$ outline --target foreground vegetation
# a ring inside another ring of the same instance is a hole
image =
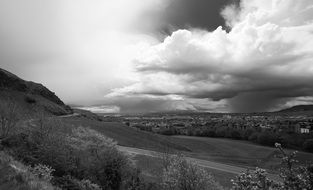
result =
[[[48,190],[59,190],[59,188],[53,186],[50,182],[52,169],[48,167],[41,165],[37,165],[34,167],[28,167],[19,162],[15,161],[12,157],[8,155],[4,152],[0,152],[0,189],[11,190],[27,189],[34,190],[39,190],[43,189]]]
[[[144,185],[141,181],[140,174],[128,158],[117,150],[115,146],[116,144],[113,140],[106,137],[93,130],[82,128],[72,128],[62,125],[62,123],[54,119],[47,119],[49,120],[39,121],[37,125],[30,125],[20,129],[20,131],[2,140],[1,144],[10,155],[16,159],[21,161],[25,164],[33,167],[40,164],[53,168],[51,183],[56,186],[62,189],[140,189],[139,187]]]
[[[31,190],[44,189],[89,190],[144,190],[148,189],[155,190],[221,190],[225,188],[216,182],[213,176],[205,170],[198,166],[188,161],[183,156],[167,154],[163,159],[162,172],[158,181],[147,181],[143,174],[136,166],[132,158],[118,151],[116,147],[116,143],[112,138],[107,137],[95,130],[77,125],[70,125],[55,117],[46,117],[40,116],[35,119],[25,120],[17,124],[18,119],[15,114],[15,109],[7,109],[1,112],[0,145],[0,172],[1,178],[0,183],[0,187],[6,189],[22,189]],[[275,182],[268,179],[263,170],[250,171],[237,177],[233,182],[233,189],[237,190],[268,189],[312,189],[312,166],[293,166],[294,160],[294,154],[288,155],[278,146],[279,150],[283,153],[283,159],[285,168],[281,172],[282,182]]]
[[[164,170],[164,176],[161,183],[154,183],[146,182],[141,173],[130,158],[117,150],[116,146],[116,142],[94,130],[88,128],[65,125],[60,119],[53,117],[39,117],[39,119],[25,120],[23,124],[18,126],[14,123],[14,128],[7,124],[13,122],[13,112],[8,112],[11,114],[3,114],[4,121],[6,127],[0,129],[1,135],[1,148],[3,152],[2,158],[6,156],[13,160],[19,160],[24,168],[30,168],[23,170],[22,175],[19,173],[13,175],[18,175],[23,177],[12,177],[11,174],[7,175],[8,171],[12,165],[10,161],[1,163],[0,165],[5,179],[1,185],[16,184],[11,188],[20,189],[53,189],[88,190],[97,190],[101,189],[108,190],[131,189],[135,190],[156,189],[170,189],[166,184],[171,183],[184,172],[188,177],[193,176],[196,181],[198,178],[211,179],[210,184],[206,180],[202,180],[202,187],[208,185],[208,189],[217,189],[210,186],[216,183],[211,175],[202,171],[200,168],[187,162],[182,159],[177,163],[178,159],[171,159]],[[179,173],[175,173],[177,164],[182,166]],[[178,178],[182,182],[187,178]],[[170,175],[173,171],[175,175]],[[194,180],[190,181],[196,184]],[[38,184],[34,186],[34,183]]]
[[[275,142],[275,145],[281,153],[282,157],[282,167],[280,171],[280,176],[283,182],[279,182],[271,180],[266,176],[266,171],[257,167],[254,171],[248,171],[238,176],[237,179],[232,181],[234,185],[232,189],[235,190],[309,190],[313,188],[313,164],[305,166],[293,166],[298,161],[294,158],[296,157],[296,152],[288,154],[281,148],[281,144]]]

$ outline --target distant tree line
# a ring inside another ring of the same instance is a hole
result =
[[[199,127],[195,127],[191,126],[186,129],[180,129],[174,126],[170,126],[168,127],[160,127],[157,133],[164,135],[183,135],[204,137],[223,138],[229,138],[237,140],[245,140],[253,142],[261,145],[268,146],[274,146],[275,142],[281,143],[284,147],[289,148],[306,151],[313,153],[313,131],[308,134],[301,134],[288,131],[284,132],[284,131],[280,132],[269,129],[263,129],[259,127],[253,128],[236,128],[232,126],[217,126],[211,127],[207,126]],[[137,125],[132,126],[142,130],[153,132],[152,128],[151,126]]]

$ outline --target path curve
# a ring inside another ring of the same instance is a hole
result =
[[[216,162],[212,161],[205,160],[188,157],[186,157],[187,160],[200,166],[205,168],[212,169],[237,175],[241,173],[246,172],[248,168],[235,166]],[[136,148],[130,147],[121,146],[117,146],[118,150],[122,151],[120,152],[125,152],[129,154],[141,155],[153,157],[161,158],[163,154],[164,153],[154,151]],[[281,181],[278,175],[272,174],[268,174],[269,178],[275,181]]]

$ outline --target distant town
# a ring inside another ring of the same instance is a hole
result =
[[[129,126],[139,128],[143,130],[151,131],[157,133],[162,133],[162,131],[171,130],[176,130],[177,133],[187,135],[191,135],[200,131],[214,129],[217,127],[225,127],[228,129],[245,130],[252,129],[260,131],[264,131],[294,133],[302,133],[300,134],[309,133],[313,128],[313,116],[299,115],[301,116],[286,116],[276,115],[272,116],[268,115],[259,115],[237,114],[201,114],[183,115],[168,114],[164,115],[138,116],[132,116],[124,117],[124,122]]]
[[[309,112],[300,112],[290,113],[278,112],[256,113],[235,113],[231,114],[227,113],[163,113],[128,115],[106,116],[104,120],[111,121],[117,120],[122,122],[127,126],[140,130],[163,135],[175,135],[194,136],[205,137],[228,138],[239,140],[244,140],[251,141],[255,143],[267,146],[274,146],[275,142],[280,142],[284,147],[297,149],[306,151],[305,144],[306,140],[311,139],[313,135],[313,115]]]

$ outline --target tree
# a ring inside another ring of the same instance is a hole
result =
[[[231,138],[236,139],[241,139],[242,137],[239,131],[235,130],[232,130],[230,133]]]
[[[308,139],[304,142],[303,146],[304,150],[308,151],[309,152],[313,153],[313,139]]]
[[[278,138],[275,134],[272,134],[268,132],[264,132],[264,133],[259,134],[257,140],[257,142],[261,144],[261,145],[272,146],[276,143],[274,142],[277,142]]]

